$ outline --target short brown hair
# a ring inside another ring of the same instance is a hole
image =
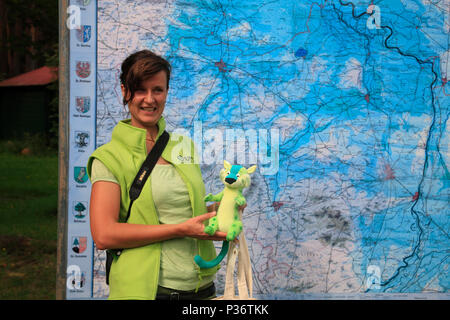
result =
[[[121,66],[121,71],[120,80],[125,89],[125,94],[123,98],[123,104],[125,105],[134,98],[135,91],[139,88],[142,82],[150,78],[157,73],[161,71],[165,71],[167,76],[167,89],[169,88],[169,84],[171,69],[171,65],[167,60],[149,50],[143,50],[134,53],[127,57],[123,62]],[[125,98],[129,95],[129,99]]]

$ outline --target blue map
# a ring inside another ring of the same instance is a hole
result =
[[[262,298],[283,299],[342,297],[359,298],[399,294],[449,298],[450,227],[449,118],[450,94],[449,1],[406,0],[386,1],[187,1],[105,1],[98,2],[97,145],[108,141],[113,125],[128,115],[121,104],[119,77],[120,62],[131,52],[148,48],[169,59],[173,69],[165,115],[170,130],[188,134],[196,142],[207,191],[216,194],[223,188],[217,176],[224,160],[248,167],[255,164],[259,167],[252,179],[252,185],[245,193],[248,205],[244,212],[243,221],[251,259],[255,294]],[[97,251],[97,281],[93,292],[99,297],[105,294],[102,252]],[[223,267],[216,280],[219,291],[223,286],[225,271]]]

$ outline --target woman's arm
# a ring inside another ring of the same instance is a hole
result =
[[[213,236],[204,233],[204,221],[214,216],[217,212],[213,211],[190,219],[182,223],[178,224],[146,225],[123,223],[119,223],[120,199],[120,186],[116,183],[104,181],[97,181],[92,186],[90,205],[90,217],[91,231],[93,239],[98,249],[132,248],[146,245],[152,243],[182,237],[189,237],[209,240],[224,241],[226,237],[226,233],[218,232]]]

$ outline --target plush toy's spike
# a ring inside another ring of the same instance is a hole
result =
[[[230,170],[230,169],[232,166],[228,161],[224,160],[224,167],[226,170]]]
[[[229,242],[227,241],[223,241],[222,249],[221,250],[219,254],[216,258],[210,261],[206,261],[203,259],[198,255],[194,256],[194,260],[200,268],[211,268],[217,266],[223,259],[226,255],[228,251],[229,246]]]
[[[247,169],[247,173],[251,174],[255,172],[256,168],[256,165],[252,166]]]

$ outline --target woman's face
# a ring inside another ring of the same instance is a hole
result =
[[[139,88],[135,92],[133,99],[127,104],[131,115],[131,124],[134,126],[145,129],[155,126],[163,113],[168,92],[167,83],[167,73],[163,70],[154,75],[154,76],[142,82]],[[122,94],[125,95],[124,87],[122,84]]]

